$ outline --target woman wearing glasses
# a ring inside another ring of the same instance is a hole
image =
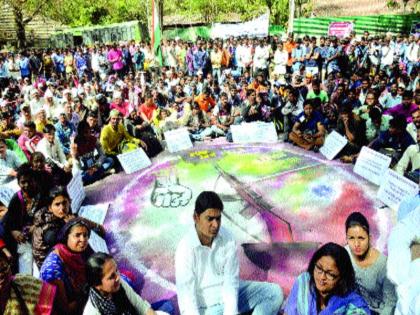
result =
[[[372,314],[388,315],[393,314],[397,299],[393,284],[389,281],[386,275],[387,258],[375,248],[371,246],[371,240],[369,224],[365,216],[359,212],[353,212],[347,219],[345,224],[347,244],[346,248],[350,255],[355,272],[357,286],[357,290],[364,298],[368,304]]]
[[[371,314],[368,306],[362,297],[355,292],[355,276],[351,261],[346,249],[334,243],[327,243],[315,252],[309,264],[307,271],[299,275],[293,286],[287,301],[284,314],[291,315],[327,315],[331,314],[342,315],[358,314],[359,315],[367,315]]]

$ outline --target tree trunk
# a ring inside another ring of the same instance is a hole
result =
[[[18,49],[22,49],[26,48],[26,37],[25,24],[23,20],[23,14],[22,10],[14,6],[12,7],[13,11],[16,29],[16,33],[18,42]]]
[[[295,0],[289,0],[289,14],[288,27],[288,31],[287,29],[288,34],[294,33],[293,32],[294,24],[295,6]]]

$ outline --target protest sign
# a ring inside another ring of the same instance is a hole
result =
[[[277,142],[278,139],[274,124],[272,123],[256,122],[251,123],[243,123],[239,125],[232,125],[231,129],[233,141],[235,143],[272,143]]]
[[[165,132],[164,134],[168,150],[170,153],[174,153],[180,151],[192,148],[193,146],[187,128],[181,128],[179,129],[173,130]]]
[[[406,198],[414,196],[418,193],[419,189],[418,183],[413,182],[401,175],[390,169],[388,169],[388,172],[384,175],[379,189],[377,195],[378,199],[388,206],[393,209],[397,209],[402,200]]]
[[[354,28],[354,24],[351,22],[331,22],[328,29],[328,35],[331,36],[335,36],[338,38],[342,38],[347,37],[350,35]]]
[[[344,148],[347,143],[347,139],[335,131],[332,131],[326,138],[324,144],[320,149],[320,153],[324,155],[328,160],[333,160],[338,153]]]
[[[80,208],[79,212],[79,216],[90,220],[98,224],[103,224],[109,207],[109,203],[100,203],[102,204],[91,205],[87,205]],[[105,240],[92,230],[92,232],[89,239],[89,243],[92,249],[96,252],[102,252],[109,253]]]
[[[152,163],[142,148],[138,148],[138,149],[125,153],[121,154],[117,156],[126,174],[131,174],[137,171],[145,168],[151,165]]]
[[[7,207],[8,207],[9,203],[13,196],[17,191],[6,185],[4,185],[0,187],[0,202]]]
[[[82,206],[79,211],[79,216],[82,217],[86,218],[98,224],[103,224],[104,221],[109,207],[109,203],[100,203],[102,204],[90,205]]]
[[[269,27],[269,14],[267,13],[247,22],[239,23],[214,23],[211,32],[211,38],[227,38],[233,36],[242,36],[263,37],[268,35]]]
[[[386,175],[388,167],[389,167],[391,162],[391,158],[385,155],[371,149],[367,147],[363,147],[359,155],[354,168],[354,172],[359,175],[371,182],[377,185],[380,185],[383,179],[384,175]]]
[[[73,176],[72,180],[70,182],[67,186],[67,190],[71,199],[71,208],[73,213],[77,213],[86,195],[85,190],[83,184],[81,172],[78,172],[77,174]]]

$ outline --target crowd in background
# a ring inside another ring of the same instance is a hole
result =
[[[103,226],[71,215],[69,198],[64,188],[75,174],[81,172],[84,185],[89,184],[122,170],[117,155],[142,147],[149,157],[157,156],[166,146],[165,131],[184,127],[188,129],[192,141],[210,141],[218,136],[232,142],[231,125],[260,121],[273,122],[280,140],[287,141],[304,149],[317,152],[330,132],[336,131],[347,139],[348,143],[337,157],[344,163],[354,163],[362,147],[366,146],[392,157],[391,166],[399,173],[419,183],[420,163],[420,39],[414,36],[370,36],[366,31],[362,36],[339,39],[335,37],[293,37],[237,38],[185,41],[179,39],[164,41],[161,46],[162,62],[152,52],[149,44],[132,42],[61,49],[32,50],[3,54],[0,59],[0,184],[7,185],[18,184],[19,190],[8,202],[0,200],[0,246],[4,260],[15,262],[10,265],[0,259],[2,280],[12,273],[38,274],[44,282],[37,282],[37,291],[56,296],[57,307],[62,313],[77,314],[83,311],[87,297],[103,315],[107,309],[120,310],[129,305],[136,305],[146,312],[152,312],[148,303],[138,300],[127,283],[104,289],[100,271],[97,278],[86,277],[88,251],[87,240],[92,229],[104,236]],[[392,314],[381,309],[394,309],[387,298],[377,303],[365,296],[371,310],[381,314]],[[113,257],[103,256],[92,262],[98,268],[116,273]],[[0,308],[15,307],[23,300],[12,284],[15,278],[6,288],[17,304],[10,305],[1,295]],[[331,280],[335,277],[314,265],[308,270],[310,277],[315,271]],[[369,226],[358,216],[362,230],[369,236]],[[80,285],[90,283],[91,289],[87,294]],[[372,291],[385,293],[383,287],[374,287]],[[116,296],[111,304],[103,295]],[[124,314],[134,314],[132,309],[125,309]]]

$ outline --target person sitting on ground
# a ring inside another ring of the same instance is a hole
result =
[[[418,110],[418,106],[412,102],[413,100],[413,93],[410,91],[405,90],[402,96],[402,100],[401,104],[395,106],[385,111],[384,113],[392,116],[401,115],[405,117],[408,123],[412,122],[412,113],[413,113]]]
[[[15,179],[17,174],[16,170],[22,163],[21,161],[15,153],[7,148],[7,143],[5,139],[0,137],[0,184],[5,184]]]
[[[150,315],[167,314],[163,312],[155,312],[151,307],[149,303],[141,298],[120,275],[116,262],[111,255],[100,252],[96,252],[87,261],[86,265],[87,283],[90,287],[88,300],[83,312],[84,315],[119,314],[129,314]]]
[[[297,116],[303,112],[303,100],[300,95],[298,90],[292,88],[289,92],[287,98],[287,103],[282,107],[281,112],[283,116],[284,120],[284,131],[287,135],[291,132],[297,117]]]
[[[392,116],[382,114],[382,110],[380,107],[374,106],[369,111],[369,115],[368,113],[369,118],[366,121],[366,138],[368,142],[369,143],[379,136],[379,134],[388,130],[389,128],[389,124],[392,119]]]
[[[371,313],[367,304],[363,298],[356,292],[356,287],[355,273],[348,253],[343,247],[334,243],[327,243],[317,250],[311,258],[307,271],[298,276],[287,299],[286,305],[284,311],[284,315],[323,315],[338,314],[349,315],[353,314],[366,315],[370,315]]]
[[[83,313],[83,309],[87,301],[87,295],[84,289],[87,283],[86,276],[86,262],[92,251],[88,244],[90,233],[90,229],[83,218],[75,218],[68,221],[60,231],[57,238],[58,244],[54,246],[52,250],[45,259],[40,270],[40,276],[42,280],[56,286],[57,288],[57,311],[60,314],[79,315]]]
[[[234,123],[234,117],[235,109],[232,105],[227,94],[223,92],[220,96],[220,101],[215,107],[212,112],[212,118],[211,118],[213,134],[217,136],[225,136],[229,130],[230,126]]]
[[[26,315],[50,315],[55,313],[56,287],[29,275],[18,274],[13,276],[10,262],[6,256],[0,252],[0,313],[3,314]]]
[[[35,180],[40,188],[41,194],[46,196],[49,192],[54,186],[54,183],[51,172],[51,168],[47,167],[46,162],[44,155],[40,152],[34,152],[31,157],[30,161],[30,165],[34,173]]]
[[[34,120],[36,127],[36,131],[42,133],[43,131],[43,130],[47,124],[52,124],[53,122],[53,120],[49,120],[46,115],[46,111],[43,109],[41,109],[34,113]],[[59,119],[56,116],[54,120],[56,121]]]
[[[144,121],[150,124],[152,121],[154,111],[156,111],[158,107],[157,106],[154,102],[152,93],[148,90],[145,95],[145,102],[141,105],[139,106],[138,110],[139,114]]]
[[[82,180],[84,185],[88,185],[103,178],[108,171],[112,168],[114,161],[111,157],[106,157],[97,138],[91,134],[91,130],[88,124],[84,121],[79,124],[76,137],[72,146],[71,144],[72,170],[73,176],[81,171]]]
[[[369,224],[365,216],[359,212],[353,212],[348,217],[345,224],[347,244],[346,249],[350,256],[355,272],[357,287],[357,291],[365,300],[368,304],[372,314],[389,315],[393,314],[397,299],[394,286],[387,278],[386,271],[387,257],[372,246]]]
[[[420,226],[420,211],[419,206],[420,195],[418,194],[411,198],[403,201],[404,207],[400,207],[398,214],[398,221],[391,231],[388,240],[388,249],[387,272],[388,278],[396,287],[398,300],[394,315],[417,315],[420,308],[420,301],[419,297],[420,293],[420,231],[418,227]]]
[[[406,149],[398,163],[395,168],[395,171],[401,175],[404,175],[416,183],[420,183],[420,148],[419,150],[420,143],[420,128],[417,131],[417,143],[411,145]],[[410,172],[408,169],[410,164],[411,166]]]
[[[58,235],[59,231],[63,228],[66,223],[77,216],[77,214],[72,214],[71,207],[71,200],[65,187],[57,186],[50,191],[46,200],[46,206],[35,213],[34,220],[34,225],[32,241],[33,257],[38,268],[40,268],[53,246],[57,244]],[[99,225],[85,218],[84,222],[88,225],[90,229],[96,231],[100,236],[105,236],[105,231],[102,225]]]
[[[380,106],[378,102],[374,92],[373,91],[369,91],[366,96],[364,104],[360,107],[353,110],[353,112],[357,115],[362,119],[366,121],[369,117],[369,110],[376,106]]]
[[[206,112],[206,113],[210,113],[212,109],[216,106],[216,102],[212,96],[211,95],[211,91],[209,87],[206,87],[202,93],[195,97],[194,102],[197,102],[202,110]]]
[[[341,151],[338,156],[342,162],[348,163],[352,163],[357,154],[361,151],[362,146],[366,144],[366,139],[365,137],[366,133],[365,122],[353,112],[350,104],[344,104],[340,109],[340,115],[337,123],[337,127],[336,131],[347,139],[348,141],[345,147]]]
[[[194,141],[203,141],[206,137],[210,137],[213,133],[210,126],[210,122],[206,112],[202,110],[197,102],[194,102],[192,106],[192,112],[187,122],[186,126],[190,134],[190,138]]]
[[[114,161],[114,166],[118,167],[120,165],[118,160],[117,155],[135,149],[140,146],[147,150],[147,146],[142,140],[132,137],[127,131],[124,126],[121,122],[121,113],[117,110],[113,109],[110,113],[109,118],[109,123],[102,129],[100,137],[100,143],[104,152],[107,156],[112,157]]]
[[[157,155],[164,150],[163,149],[162,146],[158,140],[153,129],[149,123],[143,120],[141,116],[137,111],[133,110],[129,115],[124,121],[125,126],[129,134],[135,138],[139,139],[145,142],[147,147],[147,153],[151,158]]]
[[[369,144],[369,147],[376,151],[378,151],[392,157],[391,166],[394,166],[400,159],[407,148],[411,145],[415,143],[411,136],[406,130],[407,123],[405,117],[401,115],[396,115],[390,122],[390,126],[388,130],[380,134],[373,142]]]
[[[15,140],[17,140],[21,134],[22,132],[20,128],[14,123],[13,116],[12,114],[5,112],[1,113],[0,114],[0,137],[7,138],[11,138]]]
[[[257,95],[255,90],[249,89],[246,91],[246,95],[247,99],[243,102],[241,110],[241,118],[246,122],[262,121],[263,117],[262,112],[262,107],[257,102]]]
[[[14,264],[14,271],[22,273],[32,274],[32,257],[31,240],[33,229],[33,220],[35,213],[45,205],[45,199],[40,192],[40,187],[36,185],[35,179],[35,175],[29,164],[25,163],[20,166],[17,171],[17,179],[20,190],[14,194],[9,204],[8,210],[3,219],[3,225],[8,234],[10,234],[9,241],[7,245],[8,249],[10,249],[18,264]]]
[[[25,154],[28,160],[30,160],[31,156],[35,151],[36,147],[39,142],[43,137],[42,133],[36,131],[36,126],[34,122],[30,121],[31,122],[25,122],[23,126],[23,132],[19,138],[18,139],[18,144]]]
[[[70,145],[76,134],[76,129],[72,122],[69,121],[65,113],[60,113],[59,117],[59,121],[55,124],[56,132],[56,138],[59,140],[64,153],[67,157],[70,153]]]
[[[293,143],[306,150],[317,150],[324,144],[325,129],[322,123],[322,118],[319,112],[314,110],[311,99],[304,102],[304,112],[299,115],[298,116],[290,134],[289,135],[289,140]]]
[[[110,110],[115,109],[119,111],[121,113],[122,117],[127,117],[129,113],[130,107],[130,103],[124,100],[123,101],[123,96],[121,92],[114,92],[113,98],[114,100],[110,105]]]
[[[325,105],[329,100],[327,93],[323,90],[322,91],[320,87],[320,83],[318,80],[314,80],[312,83],[312,90],[308,92],[307,97],[307,99],[311,100],[312,99],[318,98],[320,101],[321,106]],[[316,109],[319,110],[320,110],[320,108]]]
[[[253,314],[266,315],[274,315],[278,313],[283,300],[282,292],[279,286],[273,283],[246,281],[239,280],[239,263],[237,255],[237,247],[233,236],[221,226],[221,215],[224,207],[220,198],[214,191],[204,191],[197,197],[193,216],[195,225],[183,238],[177,246],[175,258],[175,270],[178,299],[181,314],[239,314],[253,310]]]
[[[71,170],[71,163],[67,159],[65,155],[61,145],[55,134],[56,129],[52,124],[47,124],[43,131],[44,137],[38,144],[36,150],[37,151],[42,153],[46,159],[47,163],[52,170],[52,174],[54,178],[54,183],[60,185],[67,185],[70,181],[72,177]]]

